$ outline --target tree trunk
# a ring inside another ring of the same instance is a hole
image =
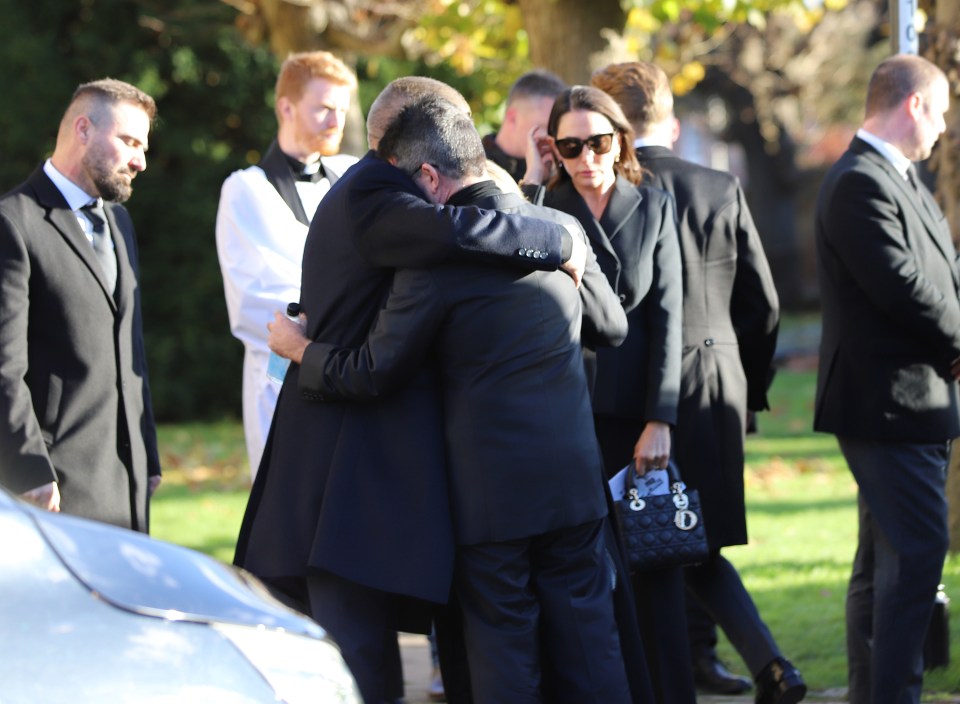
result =
[[[936,173],[936,197],[948,221],[956,243],[960,234],[960,106],[956,98],[958,94],[960,37],[956,28],[960,27],[960,0],[940,0],[934,4],[934,22],[926,27],[927,46],[924,55],[943,69],[951,83],[952,106],[946,117],[947,129],[940,139],[930,166]],[[954,441],[947,477],[947,496],[949,508],[950,551],[960,552],[960,441]]]
[[[606,63],[602,55],[608,47],[605,30],[611,30],[618,35],[623,33],[626,20],[626,15],[619,0],[595,0],[588,2],[581,0],[518,0],[530,42],[530,57],[534,66],[552,71],[569,83],[588,83],[592,71]]]

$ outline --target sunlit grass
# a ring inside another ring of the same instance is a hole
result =
[[[844,597],[856,542],[856,488],[832,436],[812,433],[814,375],[813,371],[780,371],[771,389],[771,411],[759,416],[759,433],[748,438],[746,484],[750,545],[727,548],[723,553],[737,566],[760,611],[785,654],[800,667],[814,693],[846,687]],[[230,562],[249,489],[248,472],[240,423],[172,425],[161,429],[160,441],[166,478],[152,505],[152,524],[154,536],[189,546]],[[939,702],[960,691],[960,663],[926,674],[925,699]],[[960,558],[950,558],[944,571],[947,595],[960,595]],[[721,642],[721,655],[736,672],[746,670],[727,642]],[[953,618],[951,629],[953,643],[960,643],[960,618]]]

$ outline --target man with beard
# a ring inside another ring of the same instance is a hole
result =
[[[130,198],[134,176],[145,169],[149,130],[157,109],[152,98],[133,86],[110,78],[79,85],[60,123],[54,154],[15,189],[0,198],[0,448],[0,483],[23,498],[46,509],[74,514],[146,532],[149,498],[160,482],[160,468],[143,345],[138,276],[137,247],[130,215],[120,204]]]
[[[277,136],[257,165],[231,174],[223,184],[216,221],[216,239],[231,330],[245,348],[243,375],[243,418],[251,475],[257,472],[281,385],[266,376],[269,357],[266,324],[271,321],[274,311],[300,299],[301,262],[308,227],[321,199],[344,171],[357,161],[356,157],[338,154],[352,94],[356,87],[356,76],[335,56],[323,50],[290,55],[282,65],[276,84],[275,110],[279,125]]]

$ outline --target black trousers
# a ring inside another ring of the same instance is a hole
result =
[[[695,704],[696,699],[686,621],[685,588],[681,567],[635,574],[633,580],[634,598],[647,668],[657,704]],[[608,475],[612,476],[632,460],[634,446],[642,430],[643,422],[612,416],[595,416],[595,426]]]
[[[393,595],[363,586],[329,573],[321,573],[305,578],[310,604],[310,614],[335,640],[358,685],[365,704],[380,704],[403,697],[403,680],[399,646],[395,629],[397,621],[396,601]]]
[[[949,443],[911,444],[869,441],[838,437],[840,448],[858,484],[859,539],[846,601],[849,690],[850,704],[914,704],[919,701],[922,688],[922,650],[949,542],[945,480],[949,457]]]
[[[475,704],[538,704],[543,701],[543,670],[550,672],[551,701],[573,704],[629,704],[631,697],[614,617],[610,564],[606,554],[602,520],[517,540],[459,547],[455,577],[455,591],[460,603],[473,698]]]
[[[711,618],[722,628],[733,646],[744,660],[754,679],[764,667],[781,653],[772,635],[760,616],[736,569],[718,550],[704,563],[684,569],[687,591],[707,614],[709,624]]]

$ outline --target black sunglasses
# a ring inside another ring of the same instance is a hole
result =
[[[610,152],[612,148],[614,134],[612,133],[594,135],[582,140],[578,138],[567,138],[555,140],[555,145],[560,156],[567,159],[573,159],[578,157],[582,152],[584,145],[588,146],[595,154],[600,155]]]

